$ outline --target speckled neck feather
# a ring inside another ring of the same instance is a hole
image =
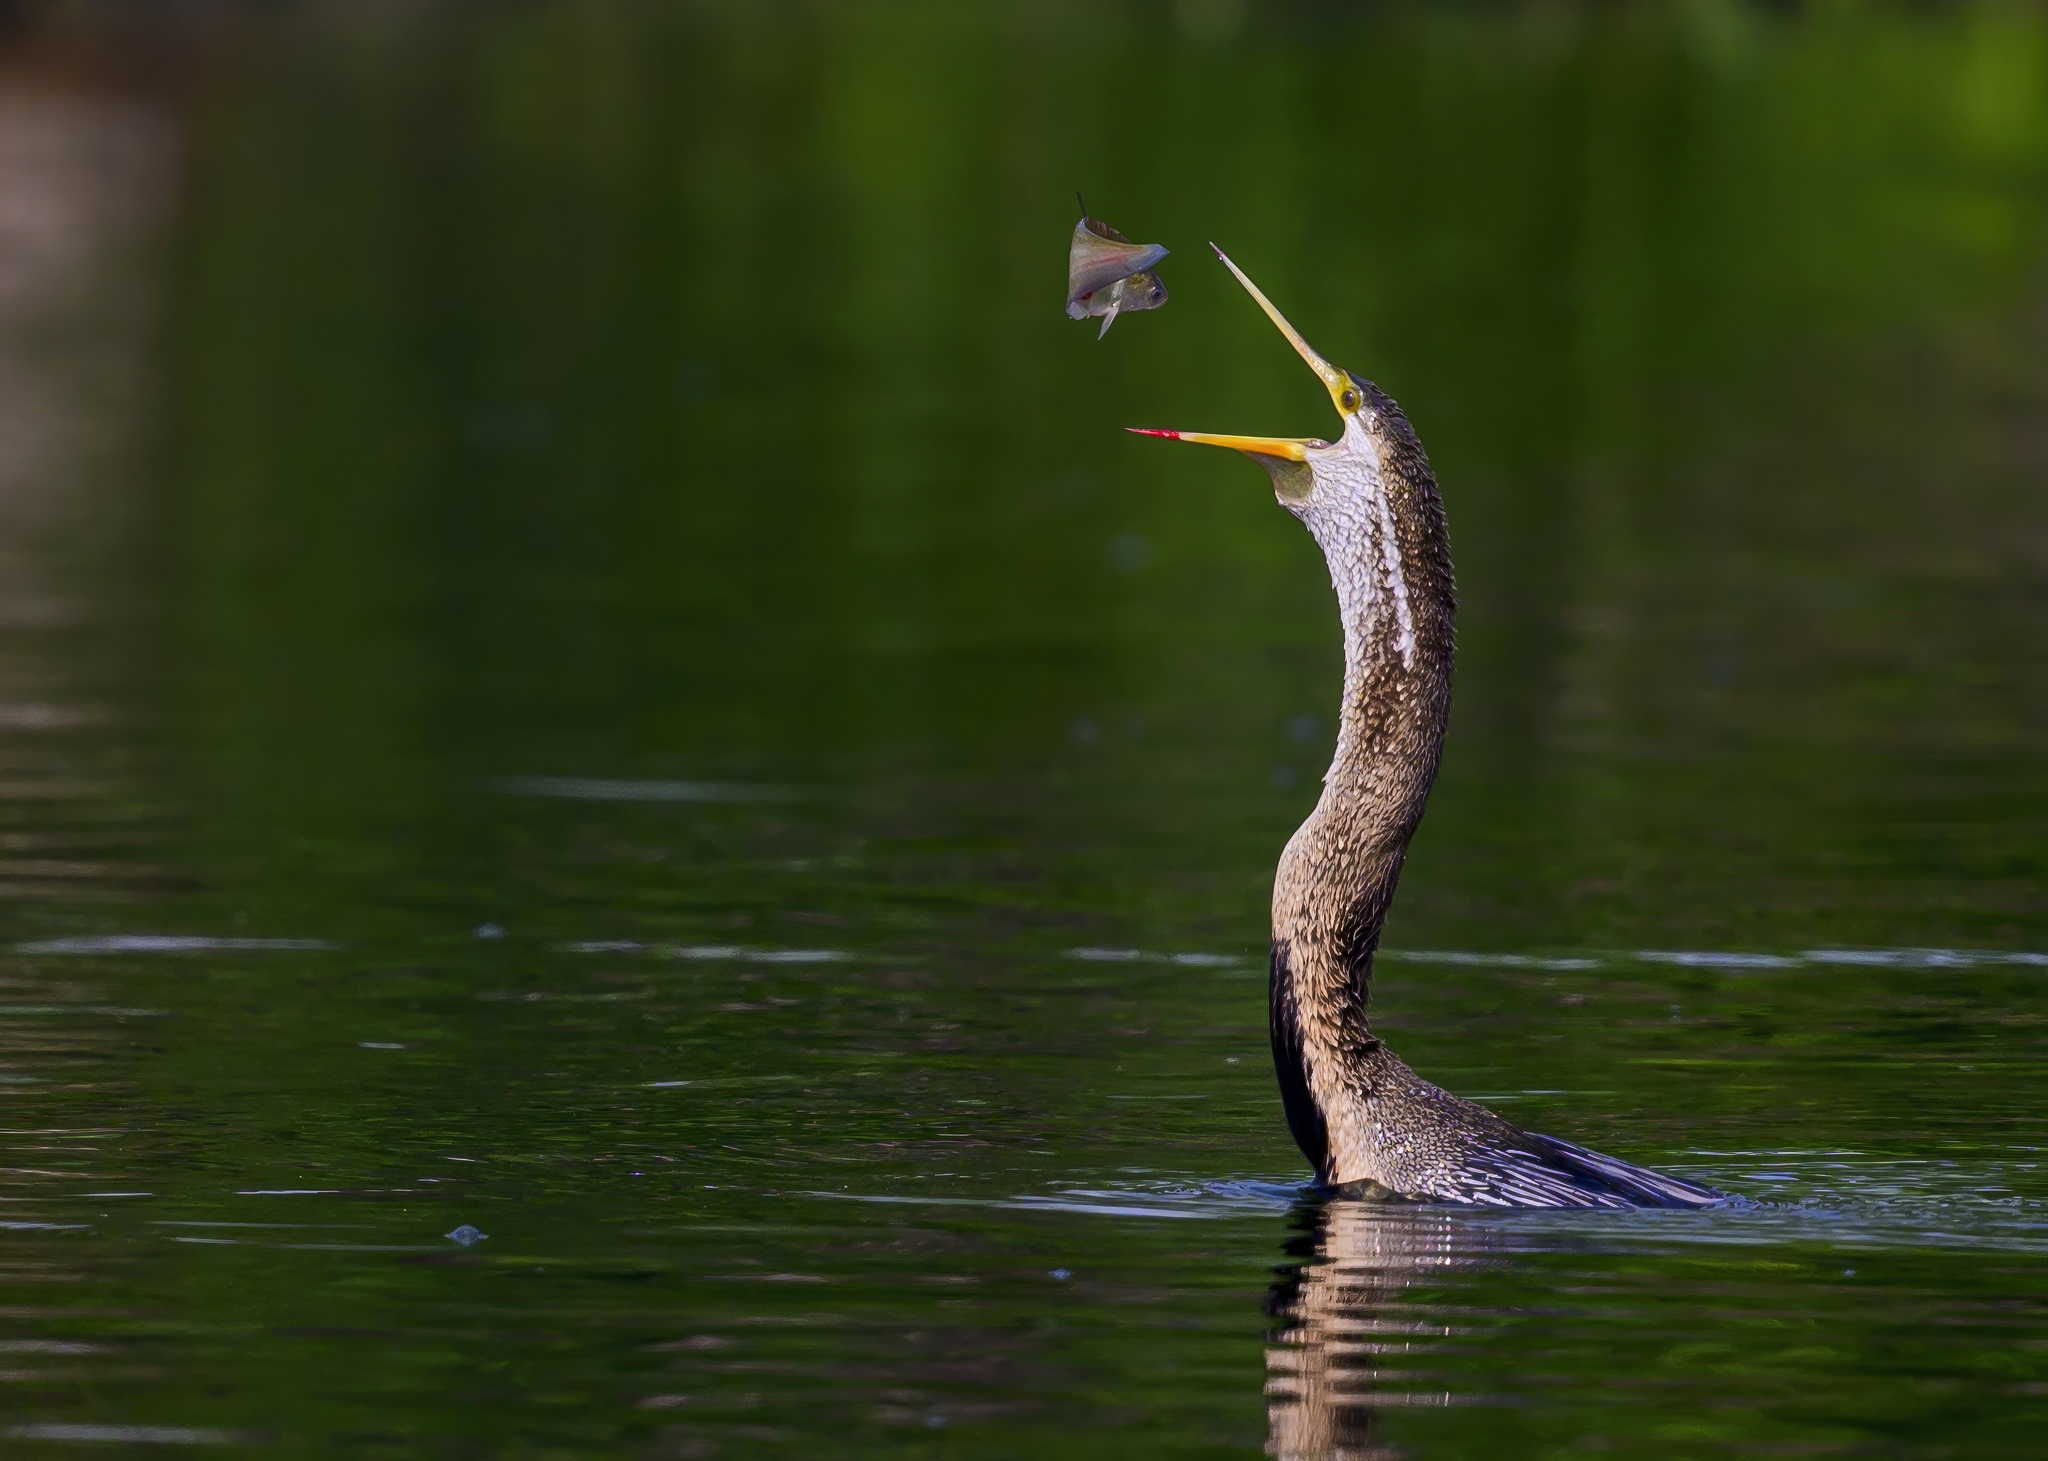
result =
[[[1289,1126],[1323,1184],[1361,1194],[1498,1205],[1581,1206],[1696,1205],[1718,1197],[1710,1190],[1511,1127],[1492,1113],[1422,1080],[1374,1036],[1365,1013],[1375,954],[1404,859],[1437,770],[1449,711],[1454,648],[1455,597],[1444,507],[1427,459],[1399,406],[1373,385],[1353,377],[1365,400],[1337,442],[1307,452],[1314,489],[1294,497],[1276,472],[1281,499],[1307,526],[1326,555],[1345,635],[1345,675],[1336,752],[1317,806],[1286,845],[1274,886],[1271,1026],[1274,1054]]]
[[[1289,842],[1277,869],[1274,893],[1273,1031],[1291,1129],[1325,1182],[1387,1181],[1371,1132],[1356,1119],[1347,1074],[1365,1068],[1383,1048],[1370,1030],[1366,1008],[1374,955],[1406,852],[1437,769],[1449,709],[1456,602],[1442,500],[1423,451],[1397,405],[1363,381],[1368,406],[1348,419],[1343,439],[1309,457],[1318,488],[1306,503],[1290,504],[1320,545],[1329,568],[1343,623],[1345,672],[1336,752],[1317,806]]]

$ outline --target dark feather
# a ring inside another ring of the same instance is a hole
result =
[[[1295,993],[1288,965],[1289,949],[1283,940],[1272,945],[1269,993],[1270,1007],[1269,1027],[1273,1058],[1283,1103],[1283,1110],[1290,1132],[1320,1178],[1327,1168],[1328,1136],[1324,1119],[1310,1090]]]
[[[1628,1163],[1565,1141],[1522,1131],[1513,1144],[1474,1149],[1458,1169],[1452,1190],[1435,1195],[1442,1200],[1485,1206],[1568,1208],[1695,1208],[1722,1200],[1713,1189]]]

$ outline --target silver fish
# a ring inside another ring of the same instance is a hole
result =
[[[1153,269],[1170,251],[1160,245],[1137,245],[1109,225],[1084,215],[1076,226],[1070,248],[1066,315],[1075,320],[1101,316],[1100,339],[1119,313],[1155,309],[1167,302],[1168,292]]]

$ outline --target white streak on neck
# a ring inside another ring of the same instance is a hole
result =
[[[1323,550],[1344,613],[1347,648],[1347,674],[1362,673],[1382,624],[1383,606],[1391,600],[1393,645],[1406,669],[1413,671],[1418,650],[1414,614],[1405,574],[1395,510],[1382,474],[1378,448],[1359,414],[1347,419],[1343,438],[1326,448],[1312,449],[1308,458],[1317,483],[1316,499],[1299,513]]]
[[[1381,559],[1394,602],[1397,633],[1396,641],[1405,668],[1412,670],[1415,664],[1416,638],[1413,615],[1401,557],[1399,538],[1392,503],[1382,484],[1377,499],[1380,528]]]

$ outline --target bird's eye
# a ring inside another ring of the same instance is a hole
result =
[[[1339,399],[1340,407],[1347,412],[1356,410],[1362,401],[1357,390],[1347,388],[1340,395]]]

